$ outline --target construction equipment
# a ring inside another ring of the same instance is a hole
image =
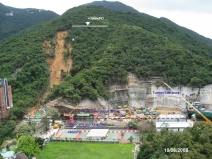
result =
[[[131,109],[127,109],[126,111],[127,115],[124,117],[129,118],[131,117]]]
[[[142,112],[144,115],[147,114],[149,114],[147,110],[148,109],[143,109]]]
[[[70,124],[74,124],[74,118],[75,114],[71,114],[70,116],[69,114],[69,122]]]
[[[55,124],[53,127],[53,129],[57,129],[59,127],[58,124]]]
[[[126,115],[126,111],[122,110],[119,112],[120,117],[125,117]]]
[[[153,120],[154,119],[159,118],[157,117],[161,114],[156,111],[153,111],[154,112],[151,112]]]
[[[115,112],[115,116],[116,116],[120,117],[120,113],[121,112],[117,111]]]
[[[137,109],[136,112],[137,114],[141,114],[143,112],[141,110]]]
[[[125,105],[124,104],[124,108],[127,108],[129,106]]]
[[[206,111],[203,105],[200,104],[200,102],[194,102],[193,104],[194,108],[195,106],[197,110],[198,109],[202,114],[208,118],[212,118],[212,111]],[[189,107],[188,112],[188,113],[193,114],[195,110],[191,107]],[[197,118],[199,115],[200,114],[197,114]]]
[[[136,116],[136,119],[142,120],[144,119],[139,116]]]
[[[186,100],[182,95],[181,97],[189,106],[189,107],[194,109],[202,118],[206,120],[207,123],[212,123],[210,120],[197,109],[191,104],[187,101]],[[170,89],[174,92],[177,92],[173,90],[169,85],[164,82],[162,83],[164,84]]]
[[[203,106],[199,103],[201,102],[195,102],[192,104],[193,106],[192,108],[190,105],[189,109],[193,109],[193,107],[194,107],[201,111],[205,111],[205,107],[204,109]]]
[[[77,101],[76,108],[79,108],[78,103]]]

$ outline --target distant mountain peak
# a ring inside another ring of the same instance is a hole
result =
[[[152,16],[144,13],[142,13],[138,11],[132,7],[125,4],[121,2],[117,1],[109,1],[103,0],[101,1],[95,1],[91,3],[85,4],[82,6],[87,6],[91,5],[102,6],[108,9],[118,11],[124,12],[128,12],[140,14],[140,15],[149,17],[157,19],[164,23],[165,23],[170,26],[174,27],[180,30],[190,36],[197,39],[198,40],[208,45],[212,46],[212,39],[207,38],[187,28],[180,26],[176,24],[170,20],[164,17],[158,18]]]
[[[135,9],[134,8],[123,3],[118,1],[111,1],[113,2],[104,0],[102,1],[95,1],[91,3],[85,4],[82,6],[86,6],[93,5],[102,6],[108,9],[119,11],[124,12],[141,13]]]
[[[20,8],[16,8],[4,5],[5,4],[0,3],[0,22],[1,20],[0,27],[0,41],[5,39],[15,34],[28,28],[43,22],[50,20],[59,16],[59,15],[51,11],[48,11],[42,10],[42,13],[39,9],[29,8],[22,9]]]

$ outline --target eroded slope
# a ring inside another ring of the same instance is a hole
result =
[[[48,55],[47,61],[49,65],[50,75],[50,87],[54,87],[52,86],[57,85],[63,80],[63,77],[69,75],[70,71],[70,70],[72,67],[72,60],[70,57],[66,57],[65,58],[64,53],[69,52],[71,52],[71,48],[72,49],[70,44],[65,44],[64,38],[68,35],[68,32],[66,31],[59,31],[61,32],[57,32],[53,40],[47,41],[46,40],[43,44],[44,48],[44,52]]]

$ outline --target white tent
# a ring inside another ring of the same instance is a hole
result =
[[[89,133],[87,134],[86,138],[99,139],[107,136],[107,134],[109,130],[110,129],[91,129]]]
[[[158,115],[160,116],[157,118],[164,119],[170,118],[168,119],[172,118],[175,119],[180,118],[178,119],[186,118],[186,116],[182,114],[170,114],[168,115]]]
[[[157,131],[159,131],[163,128],[168,128],[169,130],[178,131],[182,131],[185,129],[183,128],[189,127],[193,127],[193,124],[188,122],[156,122],[156,127]]]

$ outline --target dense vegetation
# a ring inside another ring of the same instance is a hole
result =
[[[139,13],[138,11],[133,8],[122,3],[117,1],[112,2],[106,1],[94,1],[94,2],[86,4],[84,4],[84,6],[88,6],[92,5],[101,6],[105,7],[105,8],[117,11],[126,12]]]
[[[24,136],[21,136],[18,140],[17,148],[15,150],[16,154],[17,152],[21,152],[25,153],[25,155],[31,158],[39,154],[40,150],[39,146],[38,141],[37,139],[41,140],[41,142],[43,142],[41,138],[34,138],[32,136],[26,135],[22,135]]]
[[[27,9],[21,9],[4,6],[1,2],[0,4],[0,41],[25,29],[35,25],[42,22],[45,22],[54,18],[58,17],[59,15],[51,11],[42,10],[29,8]],[[6,13],[13,13],[13,16],[6,16]]]
[[[10,111],[10,119],[22,119],[24,113],[27,107],[34,106],[37,101],[37,97],[42,95],[48,89],[49,73],[48,66],[46,60],[48,55],[43,53],[43,42],[46,40],[52,41],[57,31],[68,30],[69,34],[65,39],[66,43],[71,43],[73,51],[64,53],[64,58],[73,58],[73,67],[71,71],[71,77],[66,77],[64,81],[60,85],[53,88],[52,98],[60,96],[70,98],[73,102],[77,102],[86,97],[91,99],[95,99],[100,96],[107,98],[111,97],[106,88],[112,83],[127,83],[127,72],[134,72],[140,77],[147,79],[151,76],[163,76],[167,82],[171,84],[197,86],[201,86],[211,83],[212,79],[212,75],[210,71],[212,64],[210,60],[212,56],[210,47],[200,42],[188,35],[154,18],[137,14],[119,12],[110,10],[97,6],[81,6],[68,10],[65,14],[58,18],[22,32],[13,37],[7,39],[0,43],[0,78],[9,78],[9,84],[12,84],[14,106]],[[107,24],[108,28],[72,28],[73,24],[84,24],[89,16],[104,16],[105,20],[101,21],[92,21],[90,25],[97,24]],[[71,40],[76,37],[74,41]]]
[[[135,9],[120,2],[116,1],[112,2],[104,1],[94,1],[94,2],[86,4],[84,5],[93,5],[102,6],[108,9],[124,12],[133,13],[137,13],[143,16],[148,16],[146,17],[157,19],[157,18],[154,17],[144,13],[141,13]],[[182,27],[178,25],[166,18],[163,17],[158,19],[164,22],[169,25],[175,27],[181,31],[202,42],[206,44],[211,46],[212,44],[212,39],[207,38],[191,30],[184,27]]]
[[[144,134],[143,134],[141,139],[143,144],[140,147],[140,151],[138,154],[138,159],[150,158],[153,159],[159,159],[157,158],[164,159],[211,159],[212,157],[212,125],[211,125],[204,123],[195,123],[193,127],[191,128],[187,128],[182,132],[173,132],[167,131],[165,127],[161,132],[162,133],[157,133],[154,131],[150,131]],[[189,152],[167,152],[168,148],[187,148]]]
[[[170,26],[163,24],[163,29],[159,22],[158,28],[152,26],[159,21],[135,14],[128,14],[120,12],[116,12],[116,16],[113,16],[114,11],[102,10],[100,15],[104,15],[106,21],[96,22],[92,22],[92,24],[100,23],[103,24],[108,24],[109,28],[72,28],[66,40],[67,43],[71,43],[73,48],[71,55],[73,59],[72,77],[67,77],[62,84],[54,88],[54,97],[61,96],[71,98],[75,103],[86,97],[93,99],[95,99],[100,96],[107,98],[110,97],[104,87],[116,82],[127,83],[127,76],[128,72],[134,72],[140,77],[148,79],[151,76],[163,76],[168,83],[180,85],[188,85],[197,87],[208,84],[212,81],[210,69],[210,61],[206,58],[211,56],[211,51],[208,46],[185,34],[184,37],[190,40],[186,42],[190,49],[189,49],[183,45],[181,39],[183,34],[175,28],[176,30],[176,36],[172,36],[170,35],[175,34]],[[85,17],[91,15],[96,15],[96,10],[93,10],[94,7],[87,7],[91,12],[90,14],[83,12],[80,15],[72,10],[63,15],[67,19],[73,19],[74,24],[82,24],[82,20],[73,18],[76,16]],[[165,34],[169,34],[169,38],[162,36],[160,31],[157,35],[155,30],[164,30]],[[200,47],[195,47],[195,52],[191,51],[194,49],[193,41]],[[149,30],[144,29],[145,25],[149,22],[148,26],[153,25],[147,29]],[[164,29],[164,27],[171,28],[170,32]],[[76,41],[72,41],[73,37],[77,37]],[[149,23],[151,19],[153,23]]]
[[[212,39],[207,38],[191,30],[184,27],[182,27],[173,22],[166,18],[163,17],[159,19],[164,22],[177,28],[183,32],[186,33],[191,36],[194,37],[200,41],[204,43],[206,43],[206,44],[211,46],[212,44]]]
[[[1,145],[5,138],[6,136],[8,138],[13,137],[13,133],[12,132],[14,131],[16,124],[13,120],[9,120],[8,122],[7,120],[7,123],[3,125],[4,124],[0,124],[0,133],[1,131],[0,136],[0,145]]]

